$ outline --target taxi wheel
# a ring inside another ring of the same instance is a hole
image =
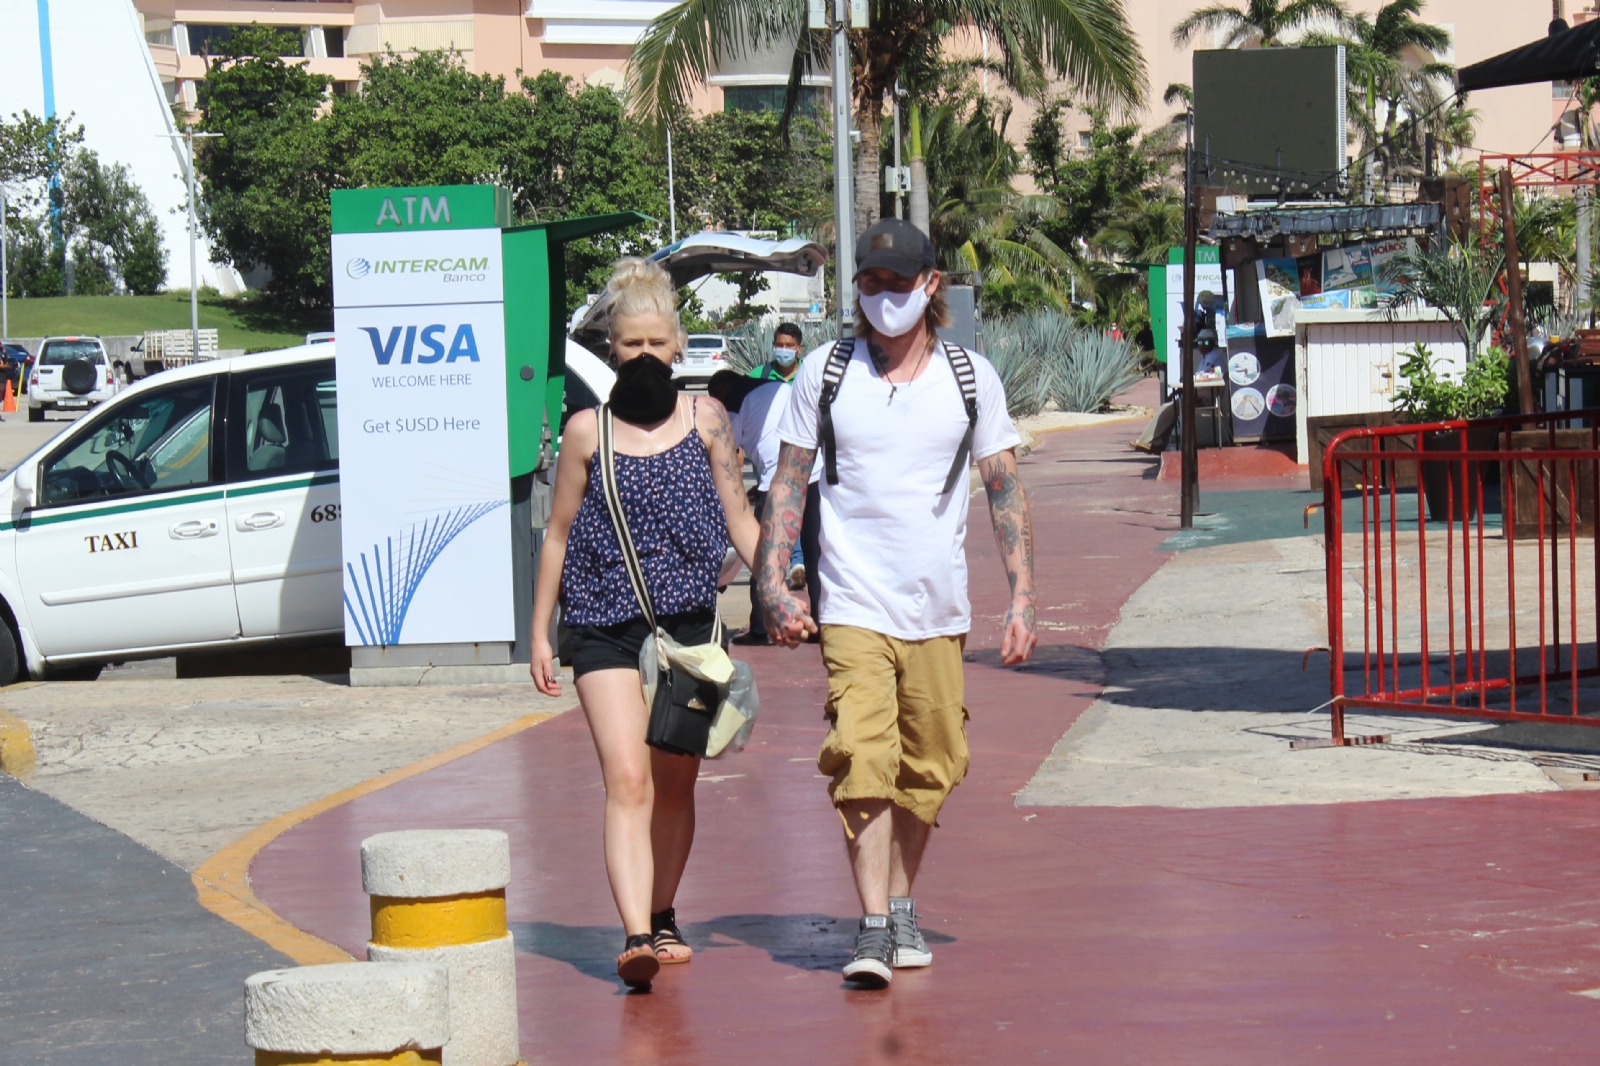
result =
[[[0,685],[9,685],[23,679],[22,674],[22,663],[15,634],[7,624],[0,622]]]

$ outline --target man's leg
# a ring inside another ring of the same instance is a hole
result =
[[[863,911],[853,956],[842,972],[846,979],[867,987],[884,987],[892,977],[894,939],[889,917],[888,893],[894,817],[889,813],[899,768],[898,703],[896,692],[896,656],[888,636],[856,627],[823,626],[822,653],[830,684],[825,713],[832,724],[816,763],[820,772],[832,778],[829,790],[844,825],[846,845]]]
[[[898,851],[898,842],[894,839],[897,819],[892,813],[892,801],[872,799],[845,802],[838,807],[847,826],[846,847],[863,913],[869,915],[885,915],[889,913],[888,899],[893,885],[894,854]]]
[[[964,682],[962,659],[963,637],[943,637],[911,642],[895,642],[898,656],[898,724],[901,746],[891,847],[889,906],[896,939],[896,968],[928,966],[933,958],[918,927],[911,893],[932,825],[952,789],[964,778],[969,759],[965,735]]]
[[[909,897],[932,826],[897,804],[891,804],[892,834],[888,862],[888,897]]]
[[[1173,400],[1163,404],[1147,424],[1140,437],[1130,443],[1135,448],[1153,454],[1158,454],[1165,449],[1179,414],[1177,401]]]
[[[812,617],[820,622],[820,583],[819,574],[820,548],[821,508],[819,483],[813,483],[808,486],[803,516],[800,542],[802,547],[808,594]]]
[[[767,631],[765,625],[763,612],[759,600],[757,575],[752,571],[749,582],[749,593],[751,605],[749,625],[745,634],[740,638],[734,638],[739,644],[765,644],[767,640]],[[765,494],[757,491],[752,494],[752,505],[757,515],[761,514],[764,507]]]

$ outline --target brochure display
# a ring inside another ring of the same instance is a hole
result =
[[[514,640],[514,621],[501,226],[507,221],[507,199],[491,185],[335,191],[331,197],[346,644],[354,646],[493,642]]]

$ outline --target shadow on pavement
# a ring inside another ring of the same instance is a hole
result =
[[[857,920],[813,913],[788,915],[756,914],[725,915],[705,922],[681,924],[685,940],[698,952],[714,951],[742,944],[764,951],[773,962],[803,970],[835,970],[851,958]],[[622,926],[572,926],[540,921],[509,923],[518,950],[566,963],[584,975],[606,981],[615,981],[615,960],[623,942]],[[952,944],[954,937],[926,929],[923,936],[931,944]]]

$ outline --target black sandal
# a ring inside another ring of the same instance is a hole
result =
[[[660,968],[660,963],[655,954],[652,934],[634,934],[626,937],[624,951],[617,960],[617,975],[628,987],[636,989],[648,989]]]
[[[653,947],[660,963],[666,965],[686,963],[692,960],[693,953],[677,956],[671,954],[661,955],[662,951],[678,947],[689,948],[675,922],[675,908],[669,907],[663,911],[652,913],[651,918]]]

